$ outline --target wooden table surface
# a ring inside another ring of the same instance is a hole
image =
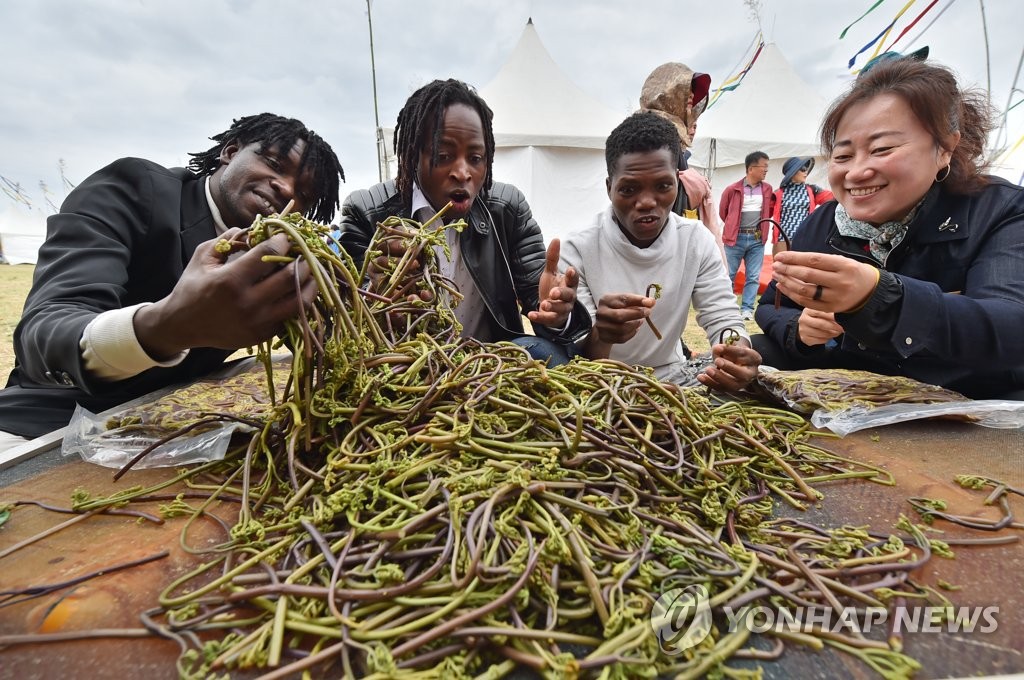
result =
[[[0,590],[54,583],[116,564],[168,551],[168,557],[139,567],[90,580],[71,591],[64,590],[12,606],[0,607],[0,636],[36,632],[45,620],[44,629],[139,628],[139,614],[155,605],[159,591],[198,562],[180,547],[179,538],[184,520],[170,520],[161,526],[124,517],[96,516],[0,559]],[[859,432],[842,439],[822,439],[825,447],[848,457],[880,465],[895,474],[897,487],[852,481],[816,485],[826,495],[823,502],[803,515],[820,525],[870,525],[873,530],[889,531],[902,513],[919,522],[906,499],[914,495],[948,500],[949,512],[996,519],[998,509],[981,505],[987,492],[965,490],[952,481],[956,474],[982,474],[1024,489],[1024,430],[995,430],[961,423],[916,422]],[[984,634],[915,633],[904,637],[905,651],[922,663],[920,679],[1024,673],[1024,537],[1016,543],[998,546],[957,547],[955,560],[935,557],[913,575],[918,582],[936,585],[940,580],[963,587],[949,595],[957,606],[999,606],[997,630]],[[176,678],[177,645],[171,641],[152,639],[109,639],[15,646],[0,650],[0,678]],[[49,453],[0,472],[0,504],[21,500],[39,500],[66,507],[75,488],[103,495],[128,486],[149,484],[166,477],[167,471],[152,470],[132,472],[113,484],[111,471]],[[790,645],[781,661],[763,663],[766,678],[866,678],[877,677],[856,659],[827,651],[816,654]],[[70,517],[31,507],[20,507],[0,530],[0,551]],[[220,530],[210,521],[198,524],[188,533],[189,546],[200,547],[221,541]],[[992,534],[938,522],[948,537],[987,536]],[[1024,517],[1024,498],[1014,497],[1010,505]],[[1024,534],[1024,530],[1007,528],[1000,535]]]

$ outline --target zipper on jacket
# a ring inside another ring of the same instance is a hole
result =
[[[520,335],[524,333],[524,330],[516,331],[507,327],[503,322],[500,316],[495,311],[489,296],[484,292],[485,288],[481,286],[480,281],[474,267],[470,267],[467,262],[467,268],[489,312],[500,328],[510,335]],[[498,249],[506,266],[506,271],[509,277],[513,292],[515,291],[515,282],[506,253],[489,210],[484,206],[482,211],[490,223],[491,232],[496,240],[498,245]],[[470,230],[473,225],[469,225]]]
[[[851,251],[841,247],[835,243],[835,234],[830,234],[828,241],[828,245],[836,252],[855,260],[872,265],[882,270],[888,271],[885,266],[888,259],[888,254],[886,260],[880,263],[871,256],[860,252]]]

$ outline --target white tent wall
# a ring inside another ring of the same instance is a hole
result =
[[[43,236],[29,234],[8,232],[0,232],[0,244],[3,250],[4,257],[8,264],[14,265],[21,264],[35,264],[38,256],[38,251],[45,239]]]
[[[503,147],[496,150],[494,165],[494,176],[501,181],[516,185],[524,192],[545,239],[563,238],[587,225],[594,215],[605,208],[608,202],[605,186],[606,174],[603,149],[530,146],[526,147]]]

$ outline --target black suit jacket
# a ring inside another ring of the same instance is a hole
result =
[[[156,367],[123,381],[104,382],[85,372],[79,343],[86,325],[100,313],[168,296],[198,245],[217,234],[204,190],[205,179],[181,168],[168,169],[140,158],[119,159],[86,179],[66,199],[59,213],[48,218],[47,238],[40,249],[32,287],[14,337],[16,363],[5,388],[0,393],[0,430],[32,438],[67,425],[77,403],[95,413],[163,387],[195,379],[219,366],[231,351],[203,348],[192,349],[182,364],[167,368]]]

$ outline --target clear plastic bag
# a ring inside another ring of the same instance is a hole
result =
[[[860,430],[919,419],[934,418],[956,419],[994,428],[1024,428],[1024,402],[1001,400],[972,400],[948,390],[900,376],[886,376],[867,372],[836,369],[812,369],[797,371],[779,371],[770,367],[762,367],[757,382],[760,389],[772,399],[798,412],[809,416],[813,425],[830,430],[841,436]],[[837,376],[851,386],[846,395],[836,384]],[[858,392],[857,381],[872,384],[871,389]]]
[[[156,447],[132,466],[139,469],[174,466],[220,460],[226,455],[232,436],[237,432],[250,431],[272,407],[265,367],[254,359],[246,359],[230,365],[215,375],[175,389],[166,389],[152,394],[140,403],[136,402],[98,416],[78,406],[66,431],[62,445],[62,455],[67,456],[79,455],[85,461],[112,468],[122,468],[143,451],[164,439],[172,438]],[[274,358],[272,375],[276,397],[282,396],[289,373],[290,356]],[[226,416],[225,420],[209,422],[211,414]],[[189,426],[194,428],[178,436],[172,436]]]
[[[138,454],[159,441],[160,437],[125,428],[107,429],[108,419],[96,415],[78,405],[63,439],[62,452],[64,456],[80,455],[84,461],[107,467],[120,469],[130,463]],[[188,436],[179,437],[157,447],[132,466],[138,469],[167,467],[220,460],[224,458],[232,435],[235,431],[248,427],[236,422],[226,422],[210,429]]]
[[[968,400],[963,402],[927,404],[896,404],[868,409],[853,406],[843,410],[818,409],[811,414],[811,423],[817,427],[828,429],[841,436],[860,430],[918,419],[933,418],[956,418],[987,427],[1012,429],[1024,427],[1024,402],[997,400]]]

